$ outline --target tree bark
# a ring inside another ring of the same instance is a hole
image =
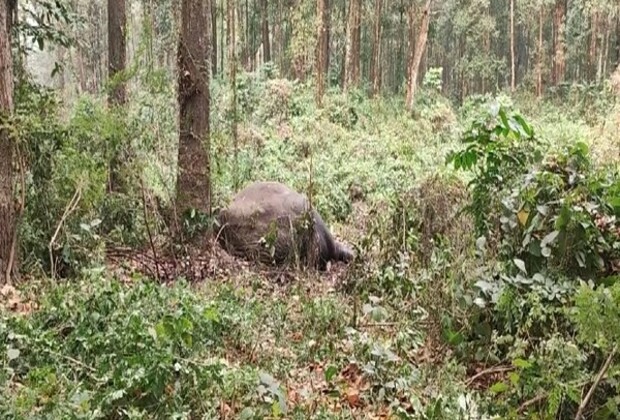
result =
[[[263,62],[265,63],[271,61],[271,49],[270,40],[269,21],[268,17],[269,17],[268,0],[262,0],[261,9],[261,19],[262,23],[261,28],[262,39],[263,55]]]
[[[207,25],[208,0],[182,0],[181,11],[181,30],[178,47],[178,76],[179,128],[178,170],[177,185],[177,208],[182,213],[190,209],[210,214],[211,194],[210,176],[209,135],[210,126],[209,121],[209,73],[208,69],[209,45],[209,33]]]
[[[323,27],[324,28],[325,36],[323,47],[324,50],[323,55],[324,60],[323,65],[324,76],[327,84],[329,75],[330,55],[331,24],[331,0],[325,0],[325,9]]]
[[[238,188],[238,167],[237,163],[238,153],[238,134],[237,111],[237,88],[236,84],[237,66],[237,19],[236,15],[237,11],[235,0],[227,0],[227,25],[228,31],[227,35],[228,47],[229,81],[230,79],[232,93],[231,104],[232,119],[231,120],[231,129],[233,144],[234,161],[235,163],[233,170],[234,188]]]
[[[108,0],[107,6],[108,22],[108,75],[109,79],[113,79],[120,73],[124,72],[126,67],[126,4],[125,0]],[[126,83],[123,81],[116,82],[113,88],[110,92],[108,100],[111,106],[124,105],[126,102]]]
[[[417,16],[418,11],[415,3],[412,3],[407,12],[407,20],[409,25],[407,29],[408,36],[403,36],[403,40],[400,44],[404,44],[406,39],[407,45],[405,67],[405,79],[407,86],[407,92],[409,92],[409,86],[412,69],[412,65],[416,48],[416,38]],[[406,25],[401,22],[403,29]],[[404,45],[401,49],[405,50]]]
[[[590,43],[588,56],[589,58],[588,62],[590,80],[594,79],[596,75],[597,63],[597,58],[596,51],[597,47],[598,29],[598,11],[594,11],[591,18],[590,37]]]
[[[542,98],[543,88],[543,79],[542,75],[543,71],[543,37],[544,15],[544,7],[541,6],[539,12],[539,24],[537,60],[537,76],[536,93],[538,98]]]
[[[211,52],[211,70],[212,76],[217,75],[218,66],[218,53],[217,30],[217,1],[210,1],[210,14],[211,22],[210,26],[211,30],[211,40],[210,44]]]
[[[113,80],[120,75],[122,77],[126,67],[126,4],[125,0],[108,0],[107,4],[108,24],[108,78],[113,84],[108,97],[108,101],[111,108],[124,107],[127,101],[126,94],[126,82],[123,80]],[[110,163],[110,182],[109,186],[110,192],[122,192],[127,190],[127,184],[122,173],[122,169],[131,158],[130,153],[126,153],[127,144],[121,144],[119,149],[115,150]]]
[[[318,107],[322,108],[322,101],[325,89],[325,67],[324,63],[326,50],[325,45],[327,42],[326,29],[325,22],[326,24],[327,0],[317,0],[317,14],[318,18],[317,37],[317,48],[316,71],[317,83],[316,102]]]
[[[346,54],[345,63],[345,76],[344,91],[348,90],[352,86],[356,86],[359,84],[360,72],[360,57],[361,13],[361,0],[350,0],[349,5],[349,12],[347,28]]]
[[[382,26],[381,22],[382,12],[382,0],[375,0],[375,16],[372,51],[370,67],[370,77],[372,85],[371,96],[373,97],[378,94],[380,87],[381,63],[381,44]]]
[[[554,26],[553,46],[554,54],[552,70],[553,82],[556,87],[560,85],[563,81],[565,76],[565,69],[566,65],[565,60],[565,25],[567,5],[567,0],[557,0],[555,5],[553,22]]]
[[[422,12],[422,17],[419,31],[418,32],[418,37],[415,46],[415,51],[411,65],[411,70],[407,87],[406,105],[409,112],[413,111],[413,107],[415,96],[420,65],[421,61],[427,41],[429,25],[431,16],[431,10],[432,0],[427,0],[424,8]]]
[[[14,175],[13,170],[14,148],[14,142],[10,135],[9,130],[1,127],[10,122],[10,118],[13,112],[13,63],[11,49],[11,33],[13,14],[16,3],[11,0],[0,0],[0,284],[10,284],[12,277],[16,270],[15,253],[16,215],[14,203],[13,188]]]
[[[515,52],[515,44],[514,21],[514,0],[510,0],[510,43],[511,65],[511,91],[514,92],[516,88],[516,75]]]

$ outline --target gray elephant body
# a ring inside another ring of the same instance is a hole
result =
[[[348,262],[352,260],[353,254],[347,247],[335,240],[319,214],[311,208],[307,197],[294,191],[285,185],[277,182],[255,182],[237,193],[228,207],[220,212],[219,219],[221,230],[218,237],[222,245],[231,254],[253,260],[281,265],[298,259],[302,263],[324,270],[329,261],[339,261]]]

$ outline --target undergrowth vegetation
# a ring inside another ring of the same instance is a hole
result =
[[[149,239],[165,242],[166,229],[153,204],[172,200],[176,143],[173,82],[163,74],[137,74],[149,89],[135,89],[124,116],[108,111],[102,98],[82,96],[66,112],[53,93],[24,82],[16,92],[19,151],[29,170],[23,172],[24,210],[21,226],[22,257],[26,271],[40,278],[65,277],[61,281],[33,280],[17,290],[3,289],[0,302],[0,409],[3,418],[177,418],[217,417],[358,418],[362,412],[406,418],[575,418],[578,412],[591,419],[618,417],[618,318],[620,314],[620,185],[617,132],[611,130],[620,113],[609,92],[584,94],[564,93],[568,107],[555,101],[536,101],[525,96],[469,97],[458,109],[440,95],[440,72],[428,71],[413,116],[403,112],[403,101],[391,98],[366,99],[363,92],[328,91],[322,108],[315,107],[312,86],[278,78],[277,68],[268,67],[237,76],[237,114],[233,113],[231,87],[215,79],[212,85],[212,177],[215,207],[224,206],[234,191],[254,180],[277,180],[307,194],[330,227],[356,248],[356,259],[336,285],[328,274],[301,273],[287,285],[277,285],[259,274],[230,272],[225,282],[207,280],[198,286],[179,281],[165,287],[139,276],[121,282],[104,268],[106,244],[145,245]],[[133,147],[135,186],[125,197],[107,195],[109,159],[130,141]],[[234,119],[238,122],[236,140],[232,138]]]

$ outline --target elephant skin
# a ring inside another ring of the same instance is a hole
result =
[[[236,194],[229,206],[221,211],[218,218],[221,227],[217,239],[230,254],[263,263],[282,265],[293,263],[297,261],[305,265],[325,270],[328,262],[341,261],[347,263],[353,259],[354,255],[348,247],[335,240],[319,214],[312,208],[306,196],[294,191],[282,183],[260,181],[251,184]]]

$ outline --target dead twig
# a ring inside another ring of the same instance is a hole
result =
[[[159,261],[155,247],[150,227],[148,220],[148,216],[146,200],[146,196],[144,184],[142,178],[140,178],[140,182],[142,195],[143,212],[145,224],[150,246],[153,253],[154,258],[153,258],[155,265],[155,269],[157,281],[161,283],[160,274]],[[165,272],[165,266],[164,269]]]
[[[580,405],[577,413],[574,420],[579,420],[583,417],[583,412],[587,406],[593,395],[595,390],[600,383],[607,370],[610,368],[611,363],[617,352],[618,346],[616,345],[612,350],[609,355],[602,367],[600,371],[599,371],[586,396],[582,401]]]
[[[20,152],[19,147],[17,149],[17,161],[19,162],[20,182],[20,200],[17,213],[17,220],[21,219],[25,208],[26,195],[25,166],[23,156]],[[13,267],[15,263],[16,253],[18,238],[18,230],[16,227],[13,232],[10,252],[5,275],[5,284],[11,285],[11,272],[13,271]]]
[[[502,373],[514,370],[514,367],[510,366],[493,366],[493,367],[485,369],[477,373],[471,377],[466,381],[466,386],[470,386],[473,383],[478,379],[483,376],[496,373]]]
[[[547,398],[549,394],[548,392],[544,392],[526,401],[522,404],[519,407],[517,411],[518,413],[522,413],[524,411],[530,406],[535,404]]]
[[[81,187],[78,186],[72,198],[66,208],[48,245],[49,254],[50,262],[50,266],[52,281],[55,277],[55,267],[53,255],[53,247],[56,241],[62,227],[69,215],[76,209],[79,202],[81,198]]]

